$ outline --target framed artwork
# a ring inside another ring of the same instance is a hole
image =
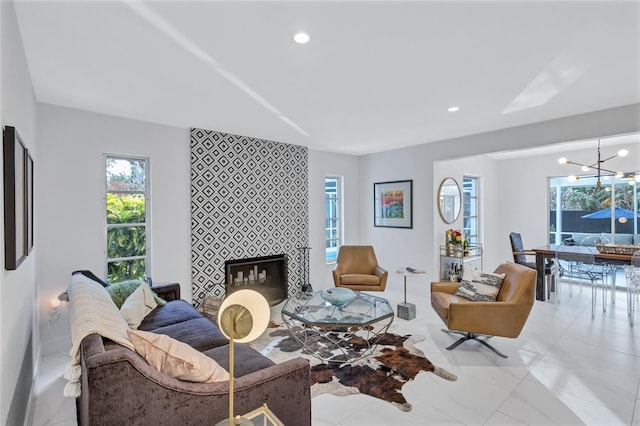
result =
[[[406,180],[402,181],[395,181],[374,183],[374,226],[379,227],[408,228],[412,229],[412,180]]]
[[[26,178],[26,191],[27,213],[27,235],[28,247],[27,254],[31,253],[34,245],[34,162],[28,150],[27,149]]]
[[[28,154],[23,142],[15,128],[10,126],[5,126],[3,138],[4,198],[5,252],[5,269],[15,271],[28,255],[29,245],[28,224],[29,220],[27,211],[28,207],[27,178],[27,162]]]

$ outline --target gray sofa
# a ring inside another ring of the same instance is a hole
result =
[[[79,425],[212,425],[228,417],[229,382],[197,383],[178,380],[158,371],[135,352],[97,334],[89,334],[81,342],[81,395],[76,399]],[[234,406],[236,414],[243,414],[259,407],[264,403],[288,426],[306,426],[311,424],[310,369],[308,360],[298,358],[276,364],[246,345],[235,344],[235,357]],[[156,308],[146,317],[138,329],[167,335],[188,344],[212,358],[228,371],[228,341],[215,324],[205,318],[184,300],[174,300]]]
[[[611,242],[612,237],[610,233],[606,233],[572,233],[572,240],[576,242],[574,243],[581,244],[584,239],[590,243],[584,245],[595,245],[594,241],[599,238],[606,242]],[[616,233],[615,238],[615,244],[640,245],[640,234],[620,234]]]

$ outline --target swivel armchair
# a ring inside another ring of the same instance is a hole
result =
[[[488,343],[484,338],[495,336],[514,338],[518,337],[527,320],[535,299],[536,271],[525,266],[509,262],[505,262],[496,268],[495,273],[504,273],[505,277],[495,302],[478,302],[454,295],[461,283],[455,282],[437,282],[431,283],[431,305],[448,329],[441,330],[447,333],[455,333],[463,336],[445,349],[452,350],[465,341],[473,339],[490,349],[501,357],[508,357]]]
[[[374,250],[372,246],[353,246],[345,245],[340,247],[338,254],[336,265],[333,272],[334,283],[336,287],[344,287],[359,291],[384,291],[387,283],[388,271],[379,266]]]

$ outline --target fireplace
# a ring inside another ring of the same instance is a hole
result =
[[[276,305],[288,297],[288,272],[287,268],[288,258],[286,254],[280,254],[269,256],[231,260],[225,261],[226,295],[241,289],[250,289],[255,290],[262,294],[271,305]]]

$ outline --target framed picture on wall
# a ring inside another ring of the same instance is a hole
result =
[[[5,125],[3,137],[4,196],[5,256],[5,269],[15,271],[28,255],[29,245],[28,225],[29,219],[27,214],[28,204],[27,181],[27,162],[28,154],[25,146],[15,127]]]
[[[34,245],[34,162],[28,150],[27,149],[26,166],[26,192],[27,214],[27,243],[28,247],[27,254],[31,253]]]
[[[408,228],[412,228],[412,180],[406,180],[402,181],[395,181],[374,183],[374,226],[379,227]]]

